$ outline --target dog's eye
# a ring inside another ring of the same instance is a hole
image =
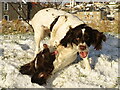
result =
[[[75,43],[79,43],[80,42],[80,38],[75,38],[74,41]]]
[[[79,38],[74,38],[73,41],[73,43],[78,44],[80,40]]]

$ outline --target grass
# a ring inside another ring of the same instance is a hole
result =
[[[90,21],[92,22],[87,21],[86,24],[87,24],[93,28],[98,30],[102,32],[109,32],[120,33],[120,24],[119,26],[120,20],[112,20],[114,21],[107,20],[103,20],[91,19]],[[76,13],[75,15],[79,17]],[[87,20],[82,20],[85,21]]]
[[[116,20],[112,21],[106,20],[100,20],[102,21],[95,20],[97,21],[93,21],[90,23],[87,24],[96,29],[97,29],[102,32],[112,32],[116,33],[120,33],[120,32],[119,32],[120,28],[119,24],[118,24],[120,21]]]
[[[17,20],[7,21],[3,19],[2,22],[2,33],[5,34],[18,34],[31,33],[33,32],[32,28],[27,24],[24,22],[20,20]]]

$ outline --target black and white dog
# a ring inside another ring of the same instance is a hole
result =
[[[77,17],[71,14],[64,11],[58,10],[52,8],[49,8],[41,10],[39,12],[35,14],[35,15],[31,21],[31,24],[34,29],[34,36],[36,44],[36,48],[35,52],[36,56],[39,51],[40,47],[40,41],[44,39],[46,36],[50,34],[50,47],[56,47],[58,52],[58,53],[54,62],[54,69],[53,73],[58,71],[59,70],[63,68],[74,61],[75,60],[77,56],[77,52],[79,52],[79,54],[83,59],[85,63],[85,68],[89,70],[91,69],[90,66],[90,64],[88,60],[89,49],[90,45],[93,45],[96,50],[98,50],[102,48],[102,41],[104,41],[106,40],[106,36],[101,32],[88,26],[82,21]]]

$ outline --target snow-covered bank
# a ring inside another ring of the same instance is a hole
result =
[[[75,62],[56,74],[51,76],[52,77],[48,79],[47,84],[48,85],[41,86],[37,84],[31,83],[31,79],[29,76],[20,74],[19,71],[20,66],[29,62],[32,60],[34,53],[34,48],[35,50],[34,44],[35,46],[34,42],[33,35],[1,35],[0,38],[0,88],[46,88],[56,87],[69,88],[117,88],[118,86],[118,59],[119,61],[118,54],[118,48],[120,48],[118,45],[118,40],[120,39],[117,34],[112,34],[108,33],[106,34],[107,38],[107,40],[104,44],[103,42],[103,48],[101,51],[97,51],[93,50],[93,47],[90,47],[90,53],[89,58],[91,62],[91,65],[94,69],[90,72],[85,71],[82,67],[82,60],[78,57]],[[43,41],[44,44],[47,41]]]

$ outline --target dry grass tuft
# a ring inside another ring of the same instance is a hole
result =
[[[94,21],[91,21],[91,23],[87,23],[87,24],[96,29],[97,29],[102,32],[112,32],[119,33],[120,27],[119,25],[118,25],[120,21],[116,20],[112,21],[106,20],[96,21],[98,20]]]
[[[7,21],[3,19],[1,23],[2,25],[2,33],[5,34],[16,34],[27,33],[31,33],[34,31],[32,29],[28,24],[21,20],[17,20]]]

